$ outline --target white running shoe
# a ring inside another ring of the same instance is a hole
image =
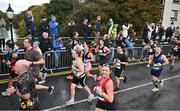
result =
[[[54,91],[54,86],[49,86],[48,93],[49,91],[49,95],[51,95]]]
[[[159,90],[159,88],[156,88],[156,87],[151,90],[154,92],[158,92]]]
[[[83,87],[79,84],[75,86],[79,89],[82,89]]]
[[[11,95],[12,94],[9,94],[6,90],[5,92],[1,92],[2,96],[3,96],[7,97]]]
[[[164,86],[163,80],[162,79],[160,84],[159,82],[160,89],[161,88]]]
[[[67,102],[66,103],[67,105],[71,105],[74,104],[74,99],[71,99]]]
[[[145,67],[149,68],[151,66],[149,64]]]
[[[92,93],[90,96],[89,94],[88,101],[89,102],[91,102],[93,100],[94,96]]]
[[[42,84],[46,82],[45,80],[42,80],[38,82],[38,84]]]

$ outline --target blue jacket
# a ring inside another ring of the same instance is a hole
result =
[[[56,21],[51,20],[49,23],[49,27],[51,31],[53,34],[57,34],[58,36],[58,31],[59,25],[56,25]]]
[[[133,43],[127,39],[126,38],[125,43],[128,49],[129,48],[134,48]]]
[[[27,16],[26,17],[25,15],[24,20],[27,30],[35,30],[35,26],[34,22],[33,22],[31,17]]]
[[[54,50],[58,50],[64,48],[64,43],[61,39],[61,41],[59,41],[56,39],[54,40],[53,41],[53,48]]]

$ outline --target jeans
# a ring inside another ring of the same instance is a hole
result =
[[[55,67],[58,68],[60,67],[61,59],[61,50],[59,49],[57,49],[55,53]]]

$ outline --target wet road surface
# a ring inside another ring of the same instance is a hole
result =
[[[164,70],[160,77],[164,82],[164,86],[160,91],[155,93],[150,90],[154,87],[153,86],[151,81],[150,70],[151,69],[146,68],[145,64],[129,66],[126,72],[127,78],[127,82],[125,85],[122,81],[120,85],[120,89],[115,95],[115,105],[116,109],[121,110],[180,110],[180,93],[179,95],[180,89],[180,61],[179,61],[175,63],[175,67],[173,70],[169,70],[169,65],[165,66]],[[50,110],[94,110],[95,108],[97,99],[96,98],[91,102],[90,103],[87,101],[88,95],[85,91],[77,89],[76,91],[75,98],[76,103],[74,105],[68,106],[67,107],[66,103],[70,98],[70,85],[71,81],[67,80],[66,81],[65,75],[63,76],[58,76],[48,77],[46,81],[45,85],[54,85],[55,87],[54,93],[50,96],[46,90],[42,90],[38,91],[38,93],[40,100],[40,105],[41,103],[40,109],[45,110],[43,109]],[[18,108],[18,104],[19,104],[18,98],[14,95],[13,95],[9,97],[4,97],[0,96],[0,110],[4,109],[9,110],[14,110]],[[88,78],[87,83],[92,91],[94,84],[95,86],[95,82],[92,78]],[[0,91],[4,91],[7,86],[7,84],[0,84]],[[94,75],[95,74],[99,73],[97,71],[93,71]]]

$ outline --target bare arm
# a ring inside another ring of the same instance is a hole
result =
[[[93,62],[94,61],[94,57],[92,53],[90,53],[89,52],[88,57],[92,58],[87,60],[90,62]]]
[[[103,92],[102,95],[104,98],[105,99],[111,103],[113,102],[114,98],[114,90],[113,92],[114,88],[112,80],[111,80],[107,82],[105,88],[106,86],[106,89],[107,93]]]
[[[84,70],[84,66],[82,60],[79,58],[77,61],[77,66],[80,72],[83,72]]]
[[[149,56],[149,59],[148,63],[149,65],[153,63],[152,62],[154,56]]]
[[[162,55],[162,57],[163,61],[164,61],[162,65],[170,64],[169,63],[169,61],[165,55]]]
[[[8,88],[7,91],[8,93],[13,94],[15,91],[16,93],[16,95],[22,99],[26,99],[26,100],[30,98],[30,93],[24,94],[22,94],[16,90],[13,86],[12,86]]]
[[[121,64],[128,65],[128,62],[120,62]]]
[[[43,58],[41,58],[41,59],[32,63],[32,64],[41,65],[39,64],[44,64],[45,63]]]
[[[105,47],[104,51],[105,49],[105,56],[109,54],[110,53],[110,49],[107,47]]]

